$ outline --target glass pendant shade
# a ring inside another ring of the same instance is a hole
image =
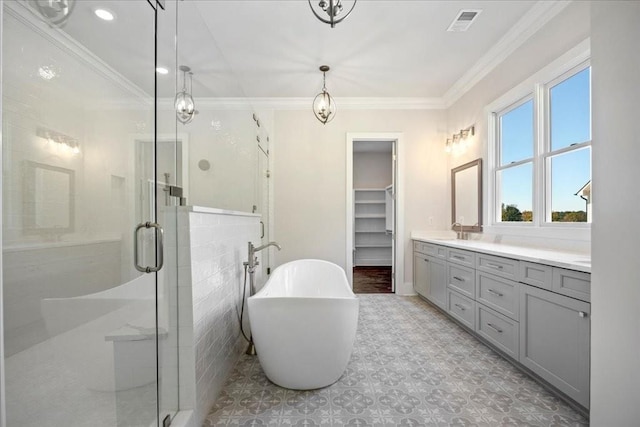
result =
[[[325,124],[332,120],[335,116],[337,107],[333,99],[326,89],[326,72],[330,70],[330,66],[325,65],[318,67],[323,74],[323,85],[322,90],[314,99],[312,108],[315,116],[321,123]]]
[[[177,118],[181,123],[186,124],[192,121],[195,115],[195,104],[193,99],[191,95],[185,91],[180,91],[176,96],[175,100],[175,104],[176,114]]]
[[[324,124],[328,123],[330,121],[334,118],[336,110],[336,105],[333,99],[327,91],[324,88],[323,91],[316,96],[313,103],[313,110],[315,115],[318,120]]]
[[[176,112],[176,117],[183,125],[191,122],[195,116],[196,112],[194,99],[191,94],[192,88],[192,76],[193,74],[188,66],[181,65],[179,68],[183,73],[183,87],[181,91],[176,94],[174,105]],[[189,90],[187,90],[187,73],[189,76]]]

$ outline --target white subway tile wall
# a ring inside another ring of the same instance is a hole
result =
[[[180,373],[180,410],[194,409],[189,425],[200,426],[217,398],[228,375],[245,348],[246,344],[240,332],[238,320],[244,280],[243,262],[247,261],[247,244],[250,240],[255,244],[259,243],[260,217],[249,214],[236,215],[193,212],[185,208],[178,213],[178,302]]]

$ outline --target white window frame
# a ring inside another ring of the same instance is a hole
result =
[[[542,226],[557,227],[566,226],[588,228],[591,223],[576,223],[552,222],[552,196],[551,159],[556,156],[588,148],[590,149],[592,144],[592,129],[590,129],[589,140],[577,143],[552,151],[551,142],[550,92],[551,88],[563,82],[590,67],[590,61],[588,60],[571,69],[554,79],[544,85],[540,85],[540,96],[544,102],[540,102],[542,109],[541,113],[545,119],[540,121],[541,133],[546,136],[540,140],[540,159],[542,170],[542,180],[540,188],[544,188],[544,194],[545,200],[542,202],[541,221]]]
[[[536,98],[533,91],[500,111],[492,112],[493,125],[495,129],[495,133],[493,139],[488,140],[494,145],[494,153],[492,167],[491,169],[495,184],[493,194],[494,215],[492,218],[492,224],[512,224],[512,222],[504,222],[500,221],[502,206],[501,182],[498,177],[500,172],[521,166],[525,164],[531,163],[533,174],[531,178],[532,188],[532,209],[534,217],[532,222],[518,222],[514,224],[525,226],[531,226],[535,221],[536,208],[535,203],[536,198],[535,178],[537,153],[535,148],[536,144]],[[530,101],[533,103],[533,115],[532,119],[533,131],[532,156],[527,158],[512,162],[501,166],[501,157],[502,139],[500,121],[500,117],[505,115]]]
[[[547,209],[551,202],[550,159],[559,154],[591,146],[591,140],[550,152],[549,103],[548,92],[550,88],[590,66],[590,40],[587,39],[553,62],[502,96],[485,107],[485,115],[487,122],[487,184],[485,189],[488,201],[485,214],[489,219],[485,231],[497,234],[507,234],[528,235],[540,237],[566,238],[589,241],[590,235],[591,223],[550,222],[551,214]],[[501,213],[499,183],[497,178],[498,172],[531,161],[527,159],[512,164],[500,166],[498,139],[498,114],[507,112],[529,100],[533,98],[534,108],[533,191],[533,215],[532,222],[503,222],[498,220]]]

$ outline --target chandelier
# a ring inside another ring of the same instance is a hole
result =
[[[358,0],[354,0],[347,13],[343,13],[343,6],[341,0],[320,0],[315,8],[312,3],[312,0],[308,0],[309,5],[313,13],[321,22],[330,24],[332,28],[337,24],[343,21],[353,10],[357,1]]]
[[[330,66],[325,65],[318,67],[323,74],[323,84],[322,91],[314,98],[313,105],[313,111],[315,116],[321,123],[326,124],[334,118],[336,110],[336,104],[326,88],[326,72],[330,70]]]
[[[177,118],[181,123],[186,124],[190,123],[193,119],[196,113],[194,100],[191,94],[192,90],[192,78],[193,74],[189,66],[181,65],[178,69],[183,72],[183,86],[182,90],[176,94],[174,105],[176,110],[176,114]],[[187,90],[187,74],[189,77],[189,90]]]

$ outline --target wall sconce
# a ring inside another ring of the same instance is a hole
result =
[[[36,136],[40,137],[47,140],[50,144],[56,144],[67,149],[74,154],[80,154],[79,144],[78,140],[64,134],[48,129],[39,126],[36,130]]]
[[[475,127],[476,126],[472,125],[464,129],[462,129],[457,133],[453,134],[452,137],[447,139],[445,145],[445,152],[450,153],[453,151],[457,151],[466,147],[468,138],[475,135]]]
[[[452,140],[451,138],[447,138],[445,146],[445,151],[446,153],[450,153],[452,150]]]

